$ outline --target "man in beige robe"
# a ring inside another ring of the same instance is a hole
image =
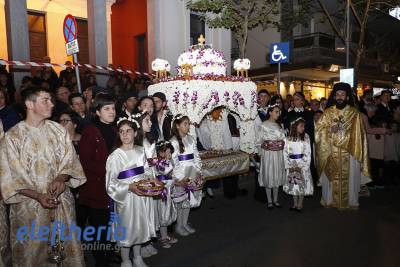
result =
[[[52,121],[46,120],[51,116],[53,105],[50,94],[46,91],[41,89],[27,89],[22,97],[27,111],[27,118],[8,131],[0,143],[0,187],[4,203],[9,204],[10,210],[9,218],[10,222],[10,240],[13,266],[56,266],[48,261],[48,256],[49,245],[47,241],[36,240],[34,238],[47,235],[39,232],[39,227],[44,226],[51,227],[51,219],[56,219],[68,227],[75,219],[74,200],[69,187],[76,187],[84,183],[86,179],[70,138],[62,126]],[[80,243],[75,236],[72,240],[65,240],[63,245],[65,258],[61,266],[85,266]],[[27,227],[30,232],[21,232],[22,227]],[[69,231],[64,231],[64,236],[69,236]],[[51,232],[46,234],[52,239]],[[1,240],[5,236],[0,236]],[[32,227],[35,222],[36,226]]]
[[[11,266],[11,257],[9,241],[9,224],[8,219],[7,208],[2,198],[1,191],[0,192],[0,266]],[[2,121],[0,119],[0,142],[4,136]]]

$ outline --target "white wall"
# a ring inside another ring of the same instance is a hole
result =
[[[261,27],[257,27],[249,32],[248,41],[246,51],[246,57],[250,59],[251,63],[251,68],[256,69],[264,67],[268,65],[270,60],[266,57],[269,51],[269,47],[271,43],[280,42],[281,40],[281,33],[276,30],[278,29],[272,28],[263,31]]]
[[[180,0],[148,0],[147,4],[148,30],[148,44],[149,66],[155,58],[160,58],[168,60],[172,67],[172,73],[176,73],[175,69],[179,55],[190,47],[190,12],[186,7],[186,1]],[[210,29],[206,26],[205,38],[207,44],[213,44],[213,47],[223,52],[229,66],[227,70],[230,70],[230,60],[231,46],[230,31],[222,29]]]

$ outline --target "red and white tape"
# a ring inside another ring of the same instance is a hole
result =
[[[4,59],[0,60],[0,65],[22,66],[39,67],[54,67],[52,66],[65,68],[68,67],[75,67],[75,65],[73,64],[65,65],[67,64],[45,63],[41,63],[26,61],[15,61],[3,60]],[[106,71],[110,71],[122,73],[133,74],[133,73],[140,76],[144,76],[151,77],[155,75],[151,74],[150,74],[146,72],[140,72],[136,71],[126,70],[119,68],[105,67],[96,65],[88,64],[83,64],[77,63],[79,64],[75,64],[79,67],[84,67],[89,69],[93,69]]]

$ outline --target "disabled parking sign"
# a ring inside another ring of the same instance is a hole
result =
[[[290,53],[289,42],[283,42],[279,43],[272,43],[270,46],[270,64],[287,63],[289,63]]]

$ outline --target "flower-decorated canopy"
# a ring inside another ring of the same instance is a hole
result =
[[[256,84],[245,79],[234,77],[230,77],[219,80],[213,79],[207,80],[206,76],[200,79],[182,80],[176,78],[171,80],[167,80],[150,86],[148,89],[150,95],[160,91],[165,94],[167,98],[169,108],[173,115],[180,114],[184,114],[188,116],[192,123],[199,124],[205,115],[212,111],[215,107],[224,106],[232,112],[236,113],[240,118],[240,138],[241,150],[250,153],[254,151],[255,143],[255,136],[254,121],[257,114],[257,89]]]

